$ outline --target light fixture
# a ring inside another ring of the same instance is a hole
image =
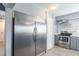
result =
[[[34,21],[26,21],[25,24],[29,25],[34,23]]]
[[[58,8],[55,6],[48,8],[51,10],[56,10]]]
[[[31,24],[31,22],[27,22],[24,24]]]

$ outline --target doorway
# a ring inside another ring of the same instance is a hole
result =
[[[4,31],[5,25],[5,21],[3,16],[0,16],[0,56],[4,56]]]

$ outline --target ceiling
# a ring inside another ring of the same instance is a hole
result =
[[[46,3],[45,4],[41,3],[22,3],[20,4],[16,4],[14,8],[14,10],[20,11],[24,13],[26,13],[30,15],[37,16],[41,16],[39,15],[43,16],[45,12],[45,11],[48,7],[52,6],[52,4]]]
[[[66,15],[67,14],[77,12],[79,11],[79,3],[62,3],[64,4],[59,4],[59,6],[55,13],[56,16]]]
[[[57,6],[57,10],[55,11],[51,11],[54,12],[55,12],[55,16],[58,16],[70,13],[79,11],[79,3],[17,3],[14,8],[14,10],[15,10],[26,13],[32,15],[39,15],[43,13],[44,13],[44,11],[48,9],[48,8],[53,6]],[[0,3],[0,5],[1,5],[1,4]],[[1,6],[1,8],[2,8],[2,7]]]
[[[54,11],[50,11],[53,13],[54,12],[55,17],[56,16],[59,16],[71,13],[76,12],[78,12],[79,10],[79,3],[19,3],[15,4],[15,5],[13,9],[27,14],[34,16],[39,16],[39,15],[43,16],[45,11],[46,9],[47,11],[50,7],[54,6],[57,6],[57,9]]]

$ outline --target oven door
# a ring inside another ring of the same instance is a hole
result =
[[[65,48],[70,48],[70,42],[69,39],[70,41],[70,36],[59,36],[58,46]]]

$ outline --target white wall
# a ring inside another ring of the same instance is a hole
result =
[[[79,19],[73,19],[75,20],[70,20],[69,23],[69,25],[66,24],[58,25],[58,30],[59,32],[64,31],[68,31],[72,33],[74,37],[75,36],[79,36]]]
[[[0,14],[1,16],[5,16],[5,12],[1,10],[0,9]]]
[[[54,47],[54,37],[55,29],[54,31],[55,27],[55,16],[49,12],[47,14],[47,49],[50,49]]]
[[[75,12],[77,13],[73,13],[71,14],[65,15],[58,17],[57,16],[57,20],[66,19],[68,19],[69,22],[68,23],[58,24],[58,32],[60,33],[62,31],[67,31],[71,32],[73,36],[79,36],[79,12]]]
[[[3,42],[4,40],[4,27],[5,23],[4,19],[0,19],[0,41]]]

